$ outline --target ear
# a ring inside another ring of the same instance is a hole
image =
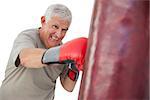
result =
[[[46,22],[45,17],[46,16],[42,16],[41,19],[41,23],[42,25]]]

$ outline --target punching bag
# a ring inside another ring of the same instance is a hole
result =
[[[84,70],[79,93],[79,100],[149,100],[149,21],[149,1],[145,0],[96,0],[93,8],[93,12],[89,35],[88,48],[86,55],[86,61],[84,66]]]

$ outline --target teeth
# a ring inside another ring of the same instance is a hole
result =
[[[54,40],[58,40],[58,38],[52,36],[51,38]]]

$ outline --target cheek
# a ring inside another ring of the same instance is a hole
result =
[[[47,29],[44,30],[44,34],[46,38],[49,37],[50,34],[54,34],[56,32],[52,29],[45,28]]]
[[[48,36],[48,34],[46,30],[43,30],[42,34],[41,35],[42,42],[43,40],[45,42],[47,40]]]
[[[47,26],[45,27],[45,31],[50,33],[51,32],[55,31],[52,27],[48,26]]]
[[[65,37],[66,33],[62,35],[61,39],[63,39]]]
[[[47,26],[45,26],[44,29],[44,33],[47,34],[48,34],[54,31],[54,30],[50,28]]]
[[[55,34],[57,32],[53,29],[48,29],[47,33],[48,31],[48,34]]]
[[[40,35],[42,41],[45,43],[46,37],[44,33],[42,35],[41,33],[41,37]]]

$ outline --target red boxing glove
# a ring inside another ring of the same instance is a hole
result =
[[[87,45],[87,38],[81,37],[82,38],[78,38],[70,41],[60,46],[54,47],[47,50],[43,55],[42,60],[41,58],[42,63],[46,64],[55,63],[70,63],[74,64],[77,69],[79,70],[83,70],[83,66],[85,58],[85,56]]]
[[[75,65],[76,66],[78,70],[82,70],[83,72],[83,65],[85,60],[85,56],[87,45],[87,40],[89,39],[82,37],[80,38],[78,38],[70,41],[66,43],[60,47],[60,55],[59,57],[60,61],[64,61],[64,62],[68,60],[69,62],[70,60],[74,61]]]

